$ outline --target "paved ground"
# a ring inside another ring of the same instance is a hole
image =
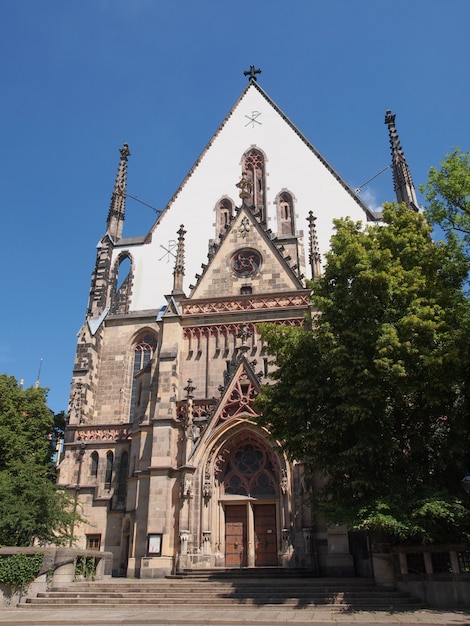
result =
[[[205,609],[169,609],[141,608],[137,607],[127,608],[94,609],[75,607],[65,610],[45,608],[18,608],[0,607],[0,625],[47,626],[136,626],[141,625],[164,626],[275,626],[282,625],[305,626],[346,626],[350,624],[354,626],[376,626],[381,624],[430,626],[439,625],[470,625],[470,610],[460,611],[423,610],[391,613],[386,611],[362,612],[351,612],[326,608],[274,609],[252,608],[231,608],[225,611]]]

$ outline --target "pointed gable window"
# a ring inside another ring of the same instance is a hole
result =
[[[254,148],[245,153],[242,164],[243,170],[251,183],[251,202],[259,216],[262,223],[266,222],[265,207],[265,159],[263,154],[257,149]]]
[[[218,202],[216,209],[216,235],[224,235],[232,219],[233,215],[233,204],[229,199],[225,198]]]
[[[295,235],[295,222],[293,198],[289,192],[283,192],[277,196],[277,212],[278,234],[281,235]]]

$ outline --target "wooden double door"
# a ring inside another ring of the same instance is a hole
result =
[[[277,541],[276,504],[272,503],[260,503],[249,502],[241,504],[225,504],[225,562],[227,567],[266,566],[278,566]]]

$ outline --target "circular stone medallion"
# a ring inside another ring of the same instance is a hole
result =
[[[256,250],[245,248],[234,253],[231,259],[231,267],[236,276],[245,277],[253,276],[259,269],[261,264],[261,255]]]

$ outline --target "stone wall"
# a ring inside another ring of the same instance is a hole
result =
[[[88,550],[79,550],[71,548],[59,548],[53,547],[45,548],[37,547],[6,547],[0,548],[0,557],[18,554],[33,554],[40,553],[44,555],[42,567],[37,578],[25,589],[13,589],[0,583],[0,606],[13,606],[21,602],[25,602],[28,597],[34,597],[40,592],[46,591],[49,587],[69,584],[75,580],[75,565],[78,557],[92,557],[96,559],[96,571],[95,580],[101,580],[111,578],[112,564],[112,553]]]
[[[394,546],[391,551],[373,554],[374,574],[377,583],[386,586],[393,585],[419,598],[427,605],[438,608],[470,608],[470,546],[462,545],[432,546]]]

